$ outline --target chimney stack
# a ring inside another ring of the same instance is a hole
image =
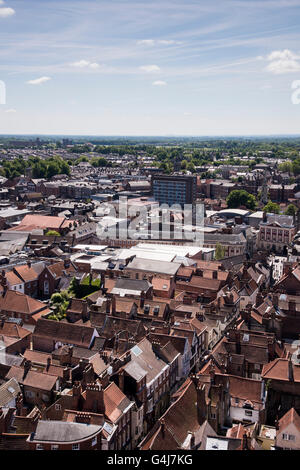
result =
[[[113,296],[112,301],[112,315],[115,315],[116,313],[116,300],[115,296]]]
[[[77,423],[81,423],[90,424],[91,418],[91,414],[86,412],[78,412],[76,415],[76,421]]]
[[[31,361],[27,360],[26,360],[24,364],[24,369],[23,380],[25,379],[28,373],[31,368]]]
[[[214,384],[215,382],[215,367],[212,361],[211,360],[210,369],[209,367],[209,372],[210,376],[211,384]]]
[[[68,259],[64,259],[64,268],[67,269],[70,267],[70,260]]]
[[[145,293],[143,290],[141,293],[140,304],[140,308],[142,309],[144,308],[145,298]]]
[[[196,384],[197,402],[197,414],[198,422],[200,426],[204,423],[207,414],[206,409],[205,388],[205,384],[198,384],[197,386]]]
[[[294,380],[293,368],[293,364],[292,362],[291,355],[288,360],[288,377],[289,381],[293,382]]]
[[[82,391],[82,389],[80,381],[75,381],[73,385],[73,396],[75,397],[79,397],[81,395]]]
[[[261,292],[258,292],[256,299],[256,307],[259,307],[264,301],[264,299]]]
[[[124,370],[121,370],[119,374],[119,387],[122,392],[124,392]]]
[[[51,365],[51,357],[49,357],[47,358],[47,362],[46,371],[48,372],[49,369]]]
[[[194,449],[195,445],[195,435],[194,433],[189,431],[188,434],[189,436],[190,434],[190,448],[191,450]]]
[[[85,404],[86,408],[93,412],[103,414],[105,414],[104,392],[100,384],[88,383],[86,389],[86,400]]]
[[[109,314],[110,314],[111,303],[111,299],[109,298],[107,298],[106,301],[106,313]]]
[[[246,431],[243,435],[242,442],[242,450],[249,450],[248,445],[248,437]]]
[[[162,436],[164,439],[165,435],[165,420],[166,419],[162,418],[160,420],[161,428]]]

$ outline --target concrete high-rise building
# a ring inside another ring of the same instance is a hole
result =
[[[183,207],[185,203],[186,204],[194,204],[197,196],[197,176],[179,176],[157,175],[152,175],[151,183],[152,187],[152,193],[155,200],[162,204],[168,204],[170,207],[174,204],[179,204]]]

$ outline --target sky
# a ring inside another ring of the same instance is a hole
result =
[[[0,134],[141,135],[188,135],[192,136],[300,134],[300,0],[60,0],[0,0]],[[7,91],[4,105],[4,87]]]

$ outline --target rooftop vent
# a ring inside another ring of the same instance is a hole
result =
[[[158,316],[160,309],[160,307],[159,306],[155,306],[153,310],[154,315],[157,316]]]
[[[148,314],[150,311],[150,305],[146,304],[148,305],[145,305],[144,309],[144,313]]]

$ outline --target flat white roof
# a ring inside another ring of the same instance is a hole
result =
[[[180,256],[187,256],[188,254],[191,256],[195,255],[201,251],[201,247],[193,245],[171,245],[155,243],[140,243],[133,248],[138,249],[142,249],[143,251],[147,251],[153,253],[154,250],[158,252],[165,253],[171,253],[175,256],[179,255]]]
[[[87,245],[79,244],[72,248],[74,249],[83,250],[98,251],[102,251],[107,248],[108,248],[108,245]]]
[[[252,217],[259,218],[263,218],[264,212],[262,211],[257,211],[253,213],[248,216],[249,218]]]

